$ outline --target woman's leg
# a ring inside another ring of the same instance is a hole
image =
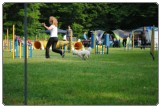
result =
[[[60,54],[61,56],[62,54],[62,50],[56,48],[56,45],[58,41],[58,38],[56,37],[54,37],[52,43],[52,51]]]
[[[49,49],[52,44],[51,43],[51,38],[49,38],[49,39],[46,46],[46,53],[45,54],[46,58],[47,58],[51,57],[49,55]]]

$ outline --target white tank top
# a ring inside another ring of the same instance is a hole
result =
[[[52,27],[52,30],[50,30],[50,37],[58,37],[58,34],[57,27],[54,25],[49,26]]]

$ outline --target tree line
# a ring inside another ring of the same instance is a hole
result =
[[[84,31],[93,30],[98,30],[100,29],[109,32],[112,30],[118,29],[122,29],[126,30],[133,29],[138,27],[147,26],[151,26],[153,25],[158,26],[158,5],[155,3],[29,3],[27,8],[28,14],[28,36],[31,37],[35,36],[41,30],[46,30],[42,27],[41,23],[44,22],[49,26],[49,24],[48,20],[49,16],[55,16],[58,20],[58,28],[66,30],[68,25],[70,25],[73,30],[74,34],[74,36],[76,36],[80,37]],[[15,24],[16,28],[16,31],[15,31],[17,35],[23,36],[23,32],[24,26],[23,24],[24,20],[24,4],[22,3],[7,3],[3,4],[3,33],[5,34],[7,28],[9,28],[10,33],[12,29],[12,25]]]

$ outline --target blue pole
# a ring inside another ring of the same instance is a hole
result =
[[[107,48],[107,35],[106,33],[104,40],[105,38],[104,43],[104,44],[106,47]],[[108,48],[107,50],[106,48],[106,54],[108,52]]]
[[[94,48],[94,42],[95,44],[94,38],[94,34],[92,34],[91,37],[91,48]]]
[[[18,58],[18,40],[16,40],[15,44],[16,54],[16,58]]]
[[[107,35],[105,36],[106,40],[107,52],[106,52],[108,55],[109,51],[109,44],[110,46],[109,39],[109,34],[105,34]]]
[[[32,58],[32,45],[30,45],[29,49],[30,47],[30,58]]]

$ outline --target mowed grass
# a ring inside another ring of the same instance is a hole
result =
[[[67,53],[63,60],[60,55],[50,51],[50,59],[44,59],[45,51],[41,50],[33,50],[33,58],[28,58],[28,104],[31,105],[156,105],[158,102],[158,51],[155,52],[155,60],[153,61],[149,53],[149,49],[143,50],[137,49],[126,51],[124,49],[120,48],[115,49],[111,48],[108,55],[97,55],[91,54],[90,58],[85,61],[74,55]],[[24,59],[12,59],[11,52],[4,51],[3,56],[3,103],[6,105],[23,105],[24,91]]]

